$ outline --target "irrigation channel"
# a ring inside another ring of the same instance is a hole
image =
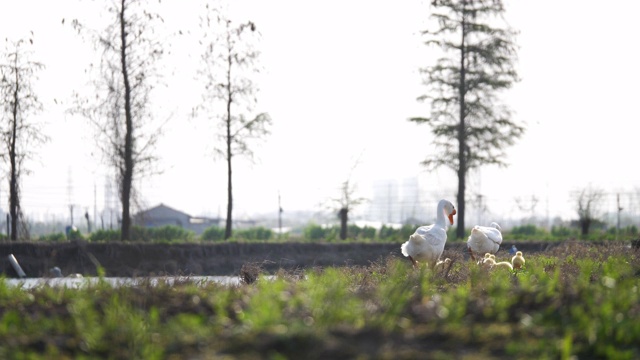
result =
[[[4,280],[7,285],[21,288],[26,290],[44,286],[57,287],[61,287],[73,289],[79,289],[87,286],[91,286],[103,281],[112,286],[134,286],[147,285],[156,286],[160,284],[172,285],[177,282],[189,282],[198,285],[202,285],[213,282],[225,285],[240,285],[241,281],[239,276],[176,276],[174,277],[166,276],[160,277],[141,277],[137,278],[123,277],[105,277],[101,278],[97,277],[75,278],[68,277],[60,278],[40,278],[6,279]],[[266,276],[268,280],[272,276]]]

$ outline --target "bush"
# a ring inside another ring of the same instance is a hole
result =
[[[385,225],[383,225],[380,230],[378,234],[378,238],[381,240],[396,240],[397,237],[399,237],[400,231],[399,229],[395,229],[392,227]]]
[[[313,241],[314,240],[319,240],[324,239],[326,234],[326,230],[319,225],[312,223],[311,223],[304,228],[303,233],[305,237],[306,238]]]
[[[547,237],[547,232],[545,229],[537,227],[536,225],[528,224],[529,225],[515,226],[508,232],[511,238],[516,239],[525,239],[542,238]]]
[[[90,241],[95,242],[99,242],[116,241],[120,240],[120,230],[97,230],[90,234],[89,239]]]
[[[348,225],[348,238],[367,239],[374,239],[376,235],[376,229],[372,227],[368,226],[360,227],[356,225]]]
[[[573,229],[568,227],[562,226],[557,226],[553,225],[551,229],[551,234],[553,237],[566,238],[579,235],[577,229]]]
[[[168,225],[164,226],[155,228],[148,228],[149,234],[152,241],[163,241],[172,242],[176,241],[185,242],[193,241],[194,237],[194,233],[179,226]]]
[[[84,240],[84,238],[80,231],[80,230],[73,228],[74,229],[70,229],[68,233],[68,240]]]
[[[238,239],[253,240],[267,240],[271,239],[273,235],[273,230],[262,227],[255,227],[253,228],[243,229],[239,229],[234,232],[233,236]]]
[[[177,226],[170,225],[154,228],[147,228],[139,226],[132,226],[130,234],[131,234],[131,239],[124,239],[128,241],[155,242],[178,242],[193,241],[194,237],[194,233]],[[115,241],[120,241],[121,230],[117,230],[97,230],[90,235],[90,240],[98,242]]]
[[[208,228],[200,235],[201,240],[208,241],[220,241],[224,240],[225,231],[226,230],[222,228],[217,226],[212,226]]]
[[[67,240],[67,238],[65,234],[61,232],[57,232],[59,233],[54,233],[45,235],[41,235],[38,239],[38,241],[55,242],[63,242]]]
[[[638,235],[638,230],[637,226],[633,225],[621,228],[618,232],[616,227],[610,227],[607,231],[608,234],[613,235],[627,236],[631,236],[633,237]]]

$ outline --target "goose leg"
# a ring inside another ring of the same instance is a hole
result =
[[[467,247],[469,253],[472,260],[474,261],[476,260],[474,255],[473,252],[469,246],[468,249]]]
[[[415,260],[409,255],[408,257],[410,261],[411,261],[414,268],[418,265],[417,264]]]

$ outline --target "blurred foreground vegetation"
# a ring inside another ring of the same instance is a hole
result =
[[[135,287],[113,287],[105,281],[78,289],[46,286],[33,289],[20,289],[0,279],[0,358],[61,359],[103,358],[124,359],[221,359],[317,359],[340,358],[378,359],[455,358],[484,359],[556,359],[585,358],[640,359],[640,263],[638,251],[620,243],[599,246],[568,243],[545,254],[526,256],[526,267],[518,272],[501,269],[485,270],[455,253],[447,254],[453,260],[451,268],[433,273],[424,269],[412,269],[408,261],[391,257],[379,259],[364,267],[318,268],[305,271],[279,271],[273,279],[264,277],[259,265],[247,264],[240,274],[244,284],[232,286],[186,280],[175,284],[145,284]]]

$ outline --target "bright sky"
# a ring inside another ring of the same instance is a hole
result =
[[[235,2],[238,11],[255,22],[262,35],[261,49],[264,72],[260,84],[260,111],[269,112],[273,120],[272,135],[256,149],[257,164],[238,159],[234,169],[235,217],[276,211],[279,192],[284,210],[324,210],[327,199],[339,196],[339,187],[358,161],[350,180],[357,185],[360,196],[372,198],[386,180],[419,179],[421,201],[432,208],[441,196],[455,201],[457,181],[449,168],[429,173],[419,164],[433,147],[429,126],[410,123],[406,118],[428,114],[428,108],[414,100],[424,92],[418,70],[434,61],[419,37],[429,14],[429,1],[247,1]],[[636,85],[640,82],[640,52],[634,47],[640,27],[636,17],[640,10],[640,3],[628,0],[614,0],[603,7],[601,2],[572,0],[509,1],[506,19],[520,32],[518,71],[522,81],[504,96],[516,119],[527,123],[527,132],[508,152],[508,169],[488,167],[472,174],[468,187],[469,195],[483,193],[488,210],[482,219],[489,221],[523,216],[514,199],[540,198],[535,214],[575,218],[570,192],[592,185],[608,193],[606,208],[614,211],[614,194],[621,191],[626,210],[640,214],[640,172],[633,161],[639,126]],[[35,59],[47,65],[38,82],[38,93],[46,109],[38,118],[52,139],[27,166],[32,172],[22,178],[23,210],[37,219],[68,215],[68,203],[76,204],[76,215],[104,208],[107,169],[94,146],[92,130],[83,119],[65,114],[72,91],[85,85],[84,73],[92,47],[81,40],[62,18],[91,18],[100,7],[90,1],[0,0],[0,34],[14,39],[35,31]],[[163,174],[138,184],[146,207],[162,203],[194,215],[224,215],[226,204],[226,171],[222,161],[212,161],[212,124],[188,115],[201,99],[195,78],[200,51],[195,37],[172,40],[172,54],[164,58],[171,67],[166,86],[158,86],[157,98],[164,98],[153,107],[172,115],[158,148]],[[195,2],[165,1],[167,26],[197,28],[199,9]],[[7,181],[4,177],[0,188],[0,208],[7,211]]]

